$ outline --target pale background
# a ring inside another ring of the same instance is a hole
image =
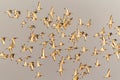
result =
[[[54,7],[55,11],[56,14],[62,16],[66,7],[72,12],[72,16],[74,20],[71,27],[67,32],[68,35],[76,26],[78,21],[78,17],[82,18],[82,19],[85,23],[89,20],[87,19],[92,19],[92,28],[88,30],[87,31],[92,35],[96,33],[101,30],[102,27],[106,27],[107,31],[108,29],[108,28],[107,24],[109,20],[110,15],[113,15],[113,18],[115,22],[114,26],[116,26],[120,25],[120,1],[118,0],[0,0],[0,37],[5,36],[9,38],[16,36],[19,37],[17,46],[19,46],[27,41],[30,31],[26,28],[22,29],[20,25],[21,21],[24,20],[23,18],[26,12],[26,10],[31,10],[31,11],[35,9],[37,5],[37,2],[40,1],[43,9],[39,14],[39,18],[41,18],[47,15],[51,7]],[[50,58],[44,61],[41,60],[41,63],[44,64],[41,68],[37,70],[37,69],[33,72],[31,71],[27,68],[22,67],[21,65],[17,65],[15,61],[6,60],[0,59],[0,79],[3,80],[35,80],[35,79],[35,75],[36,71],[40,71],[44,76],[39,79],[36,79],[37,80],[72,80],[74,69],[76,69],[79,65],[79,63],[81,62],[86,63],[92,65],[94,65],[96,58],[94,58],[89,55],[83,55],[81,59],[81,61],[77,63],[74,63],[68,60],[64,66],[65,71],[61,77],[57,71],[58,69],[58,65],[60,58],[59,59],[59,60],[55,62]],[[120,78],[119,73],[120,75],[120,61],[116,60],[116,56],[112,56],[110,61],[108,64],[102,56],[97,56],[97,58],[101,61],[101,65],[103,65],[99,68],[93,68],[91,69],[91,73],[88,75],[83,79],[81,80],[107,80],[103,78],[109,67],[111,70],[111,75],[112,77],[108,80],[119,80]],[[16,9],[22,11],[22,15],[23,16],[18,19],[12,19],[8,18],[7,14],[3,13],[9,9]],[[96,44],[100,42],[96,38],[96,41],[92,40],[92,36],[89,36],[89,37],[86,43],[85,43],[81,41],[78,45],[83,45],[87,46],[92,52],[94,46],[100,45]],[[35,31],[37,32],[42,31],[48,32],[48,33],[53,31],[49,30],[45,31],[46,29],[41,28],[44,27],[43,23],[39,20],[33,23],[34,24],[39,28]],[[34,51],[33,56],[40,55],[40,48],[38,44],[37,43],[35,44],[31,44],[35,46],[36,51]],[[10,41],[8,39],[7,46],[2,46],[1,42],[0,44],[0,51],[4,51],[5,49],[8,45]],[[16,52],[18,57],[21,54],[19,50],[21,49],[15,48],[14,52]],[[109,53],[113,53],[111,49],[108,49],[107,52]],[[114,37],[118,39],[118,42],[120,42],[120,38],[117,36]],[[90,52],[86,54],[93,53],[91,52]],[[67,44],[66,42],[67,46],[69,43]]]

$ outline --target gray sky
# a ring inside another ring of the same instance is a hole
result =
[[[14,53],[16,53],[16,57],[14,58],[16,59],[22,56],[23,57],[29,53],[20,53],[21,45],[25,43],[28,45],[33,45],[34,47],[33,54],[31,55],[35,58],[32,60],[36,60],[36,57],[42,55],[40,54],[42,46],[39,45],[41,41],[48,40],[47,36],[42,40],[41,40],[37,43],[27,43],[30,32],[27,27],[32,24],[36,25],[37,27],[35,30],[36,33],[39,33],[43,31],[48,34],[49,33],[56,31],[54,30],[45,28],[45,27],[41,20],[44,17],[49,13],[51,7],[54,7],[55,11],[55,14],[60,16],[62,17],[64,13],[64,8],[68,8],[71,11],[73,19],[72,24],[69,29],[65,30],[67,35],[74,31],[76,29],[78,22],[78,18],[82,18],[83,22],[86,23],[90,19],[92,19],[92,27],[88,30],[85,25],[81,30],[85,31],[89,34],[87,41],[85,42],[82,38],[82,40],[78,42],[79,50],[81,49],[82,45],[86,46],[91,51],[86,53],[81,56],[81,60],[78,62],[73,63],[73,61],[66,61],[65,65],[64,66],[64,71],[62,76],[61,77],[57,71],[59,67],[58,63],[60,62],[61,57],[57,56],[57,61],[53,62],[52,58],[48,58],[45,60],[41,60],[39,61],[43,64],[40,68],[36,68],[33,72],[29,70],[31,69],[20,66],[23,64],[16,64],[15,60],[14,61],[10,61],[10,59],[5,60],[1,59],[0,60],[0,79],[3,80],[35,80],[35,73],[39,70],[43,75],[40,79],[36,79],[37,80],[72,80],[74,71],[79,65],[81,61],[83,63],[84,63],[88,64],[92,66],[91,73],[82,79],[85,80],[107,80],[104,78],[105,74],[110,67],[111,71],[111,78],[107,79],[109,80],[119,80],[120,76],[119,77],[120,71],[119,69],[120,65],[120,61],[116,59],[115,55],[111,56],[110,62],[106,62],[105,58],[103,58],[103,54],[99,55],[101,56],[93,57],[91,55],[94,47],[96,46],[100,49],[100,40],[92,37],[93,35],[102,29],[102,27],[105,27],[106,31],[107,32],[111,32],[115,33],[114,29],[109,30],[108,27],[107,23],[109,22],[110,15],[114,16],[113,17],[114,23],[113,27],[119,26],[120,24],[120,4],[119,6],[120,1],[118,0],[69,0],[22,0],[0,0],[0,37],[6,36],[7,37],[7,41],[5,46],[3,46],[0,42],[0,52],[4,51],[7,53],[6,47],[8,47],[10,43],[10,38],[18,36],[17,37],[19,38],[16,40],[17,44]],[[20,26],[21,21],[25,20],[25,17],[27,10],[33,11],[36,9],[37,3],[39,1],[40,1],[43,9],[39,12],[38,16],[38,20],[34,22],[28,22],[25,28],[21,28],[21,24]],[[20,10],[22,14],[21,15],[19,19],[13,19],[9,18],[5,12],[6,11],[10,9],[13,9]],[[98,59],[100,60],[101,65],[99,68],[95,68],[94,64],[97,58]],[[69,45],[72,44],[65,39],[60,39],[65,43],[65,47],[71,46]],[[113,54],[113,53],[112,49],[108,46],[107,45],[107,50],[105,53],[108,53]],[[119,40],[116,42],[120,43],[120,36],[115,35],[111,38],[116,38]],[[46,55],[50,55],[51,50],[47,47]],[[79,53],[76,51],[74,51],[70,53],[73,57],[75,53]],[[62,56],[66,56],[67,52],[62,51]],[[59,37],[57,37],[57,38],[59,42]]]

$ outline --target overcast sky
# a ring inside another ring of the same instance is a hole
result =
[[[59,67],[58,63],[61,59],[62,58],[58,56],[58,58],[56,62],[53,61],[52,58],[48,58],[45,60],[40,60],[43,65],[39,68],[35,69],[34,71],[30,71],[30,69],[28,68],[23,67],[22,64],[16,64],[15,60],[13,62],[9,59],[6,60],[0,59],[0,79],[3,80],[35,80],[35,76],[36,72],[40,71],[43,75],[40,79],[36,79],[37,80],[72,80],[74,71],[79,65],[81,61],[83,63],[93,66],[91,70],[91,71],[92,72],[82,79],[85,80],[106,80],[104,77],[106,73],[109,68],[111,69],[111,78],[107,79],[109,80],[119,80],[120,78],[119,73],[120,75],[120,60],[117,60],[115,55],[112,56],[109,62],[106,62],[105,58],[103,58],[103,54],[99,56],[95,57],[91,56],[93,50],[96,45],[99,49],[100,47],[100,40],[98,39],[93,38],[92,36],[99,31],[105,26],[106,32],[111,32],[115,33],[114,27],[119,26],[120,24],[120,4],[119,6],[120,1],[119,0],[0,0],[0,37],[4,37],[3,36],[7,37],[6,45],[4,47],[1,42],[0,45],[0,52],[4,51],[4,52],[8,53],[9,52],[5,49],[10,45],[10,41],[9,39],[13,37],[18,37],[17,41],[16,39],[17,44],[14,53],[16,53],[16,55],[15,59],[19,58],[19,57],[23,57],[28,54],[26,52],[25,54],[20,52],[21,46],[21,45],[25,43],[28,45],[33,45],[34,47],[34,51],[32,55],[34,57],[36,57],[40,55],[42,46],[41,46],[39,42],[37,43],[31,44],[33,43],[28,43],[28,38],[30,34],[30,29],[29,31],[27,27],[32,24],[36,25],[37,27],[38,28],[34,31],[37,33],[44,31],[47,34],[53,32],[54,32],[54,30],[45,28],[45,27],[41,20],[43,17],[47,16],[52,6],[55,10],[55,15],[58,15],[62,17],[65,11],[64,8],[68,8],[71,12],[71,17],[73,17],[72,25],[70,27],[66,32],[66,34],[69,34],[75,31],[78,23],[78,18],[81,18],[85,24],[90,18],[92,21],[92,25],[90,29],[87,29],[85,25],[81,30],[86,31],[89,35],[87,40],[86,42],[83,40],[79,41],[78,46],[79,46],[79,50],[80,50],[83,44],[85,46],[91,51],[81,56],[81,60],[79,62],[67,61],[66,62],[64,66],[64,71],[62,76],[61,77],[57,71]],[[20,24],[25,18],[27,11],[27,10],[32,11],[36,9],[38,1],[40,1],[41,5],[43,9],[39,12],[38,16],[38,20],[34,22],[31,22],[27,23],[26,27],[22,28]],[[19,10],[21,11],[21,15],[19,19],[15,19],[9,18],[5,11],[9,10],[10,9],[15,10],[13,9]],[[109,30],[108,25],[109,19],[111,14],[113,16],[114,26],[113,24],[113,29]],[[100,59],[101,67],[97,68],[94,65],[96,59]],[[104,53],[108,53],[113,54],[114,52],[108,45],[107,47],[107,51]],[[62,41],[66,43],[65,46],[66,47],[70,46],[71,43],[64,39]],[[46,50],[46,55],[49,55],[51,50],[48,47]],[[120,43],[120,36],[115,36],[115,35],[112,37],[118,39],[117,42]],[[70,54],[74,56],[75,53],[79,53],[76,51],[74,51]],[[66,52],[62,53],[62,54],[65,58],[66,54]],[[43,41],[48,40],[47,36]],[[57,38],[59,42],[59,37],[57,37]],[[36,60],[35,58],[32,60]]]

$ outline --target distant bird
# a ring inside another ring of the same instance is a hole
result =
[[[65,14],[63,15],[68,16],[72,15],[71,14],[71,12],[67,9],[69,8],[64,8],[65,10]]]
[[[111,77],[110,72],[111,72],[109,68],[105,76],[105,78],[110,78]]]
[[[108,22],[109,29],[111,29],[113,25],[114,21],[113,23],[113,19],[112,15],[110,15],[109,24]]]
[[[39,3],[38,1],[37,7],[37,11],[38,11],[42,10],[41,5],[40,1]]]
[[[35,77],[38,78],[42,77],[42,74],[39,72],[37,72]]]
[[[6,13],[8,14],[9,18],[13,18],[13,14],[12,16],[13,12],[13,10],[7,10]]]
[[[95,67],[96,66],[97,67],[101,66],[101,65],[98,59],[96,59]]]
[[[45,55],[45,49],[43,47],[41,50],[41,57],[39,58],[44,59],[48,57]]]
[[[53,20],[54,16],[55,12],[54,13],[54,8],[52,6],[49,13],[49,15]]]
[[[92,24],[92,20],[90,19],[89,19],[86,25],[89,29],[90,28]]]
[[[6,37],[4,37],[0,38],[0,39],[3,45],[5,45],[5,43]]]
[[[79,18],[79,24],[77,24],[81,27],[85,24],[83,23],[81,18]]]

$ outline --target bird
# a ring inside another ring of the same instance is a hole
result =
[[[107,36],[108,38],[109,40],[113,34],[112,32],[109,32]]]
[[[102,27],[101,32],[100,30],[99,35],[103,35],[102,36],[106,33],[105,28],[106,27]]]
[[[117,44],[117,49],[120,50],[120,43]]]
[[[19,38],[17,37],[13,37],[12,39],[11,37],[12,44],[15,45],[16,44],[15,40]]]
[[[13,58],[14,60],[15,54],[15,53],[11,53],[10,55],[9,53],[9,56],[12,62]]]
[[[105,57],[106,61],[109,61],[112,54],[107,54],[103,57]]]
[[[29,52],[32,53],[33,52],[33,48],[35,47],[31,46],[29,47],[28,48]]]
[[[65,45],[63,42],[60,42],[58,46],[59,47],[61,47]]]
[[[17,19],[20,17],[21,13],[21,11],[15,10],[14,11],[14,18],[18,18]]]
[[[103,45],[100,49],[100,52],[103,52],[107,50]]]
[[[41,65],[42,67],[42,65],[38,59],[36,62],[36,66],[38,69]]]
[[[7,47],[9,48],[5,48],[8,49],[8,50],[11,54],[15,45],[13,44],[11,44]]]
[[[114,28],[116,29],[114,30],[117,30],[117,33],[115,34],[120,35],[120,26],[118,26]]]
[[[92,37],[100,37],[100,35],[101,34],[97,33]]]
[[[58,54],[57,50],[55,50],[49,55],[54,59],[52,60],[56,61],[56,57]]]
[[[9,55],[3,52],[0,52],[0,58],[5,59],[5,60],[8,59]]]
[[[96,66],[97,67],[101,66],[101,65],[98,59],[96,59],[95,67]]]
[[[31,71],[33,71],[35,67],[35,63],[33,62],[29,62],[28,65]]]
[[[54,8],[52,6],[49,13],[50,18],[54,19],[53,18],[55,13],[54,11]]]
[[[71,53],[68,53],[65,60],[72,60],[73,59],[70,54]]]
[[[31,15],[32,21],[36,21],[38,19],[37,15],[37,11],[33,11],[32,13],[31,11]]]
[[[89,73],[85,71],[81,74],[82,76],[82,78],[86,76],[86,75]]]
[[[81,70],[85,69],[85,65],[82,63],[79,64],[79,69]]]
[[[44,59],[48,57],[45,55],[45,49],[43,47],[41,50],[41,57],[39,58]]]
[[[72,15],[71,14],[71,12],[67,9],[69,8],[64,8],[65,10],[65,14],[63,15],[68,16]]]
[[[24,57],[24,60],[28,60],[33,57],[28,55]]]
[[[34,31],[30,33],[29,40],[31,42],[36,42],[38,40],[39,36],[39,34],[34,33]]]
[[[62,56],[59,64],[65,64],[65,61],[63,60],[65,60],[63,56]]]
[[[42,39],[45,35],[45,32],[41,32],[40,35]]]
[[[82,36],[84,37],[84,41],[88,40],[87,39],[88,34],[86,33],[85,32]]]
[[[26,15],[27,20],[33,19],[32,18],[32,16],[30,11],[28,9],[27,12],[27,17]]]
[[[64,70],[62,65],[60,63],[59,68],[59,70],[58,71],[61,77],[62,75]]]
[[[61,32],[61,38],[66,38],[68,36],[63,32]]]
[[[23,26],[27,24],[27,23],[24,19],[21,23],[22,28],[25,27]]]
[[[111,77],[110,72],[111,72],[110,69],[108,69],[106,74],[105,77],[106,78],[110,78]]]
[[[28,50],[28,46],[27,48],[26,44],[24,44],[20,47],[22,48],[21,52],[24,52]]]
[[[37,11],[43,10],[42,9],[41,4],[42,3],[38,2],[37,7]]]
[[[25,60],[22,66],[24,67],[28,67],[29,65],[30,64],[26,61]]]
[[[75,54],[75,61],[79,61],[80,59],[80,52],[79,54]]]
[[[36,28],[35,25],[30,25],[29,28],[31,30],[35,29]]]
[[[112,15],[110,15],[109,24],[108,22],[109,29],[111,29],[114,22],[113,23],[113,19]]]
[[[79,24],[77,24],[81,27],[85,24],[83,23],[81,18],[77,19],[79,20]]]
[[[9,9],[11,10],[8,10],[4,13],[7,13],[9,17],[9,18],[13,18],[13,14],[12,16],[13,12],[13,10]]]
[[[95,46],[94,49],[94,50],[92,55],[95,56],[99,54],[99,52]]]
[[[50,26],[52,22],[52,21],[48,15],[46,18],[45,16],[42,20],[44,24],[47,28],[50,27]]]
[[[88,51],[88,49],[84,46],[83,45],[81,52],[84,53]]]
[[[38,78],[42,77],[42,74],[39,72],[37,72],[35,77]]]
[[[50,41],[43,41],[40,45],[44,46],[42,47],[45,48],[46,48],[49,42]]]
[[[81,31],[77,28],[76,34],[77,32],[76,37],[78,41],[82,36]]]
[[[16,60],[17,64],[18,64],[24,60],[20,57],[21,58],[19,58]]]
[[[51,43],[50,44],[52,49],[55,49],[57,47],[55,41],[51,41]]]
[[[105,37],[103,36],[101,37],[102,41],[102,46],[105,46],[107,43],[107,41]]]
[[[66,49],[64,49],[68,51],[68,53],[73,50],[73,46],[70,46]]]
[[[90,73],[90,68],[92,68],[92,66],[85,65],[85,70],[86,68],[87,73]]]
[[[119,60],[120,58],[119,54],[119,50],[117,50],[113,53],[116,55],[117,60]]]
[[[117,41],[116,43],[117,39],[113,39],[110,44],[110,45],[112,48],[113,49],[117,49]]]
[[[89,29],[90,28],[92,24],[92,20],[90,19],[89,19],[86,25]]]
[[[0,38],[0,39],[3,45],[5,45],[5,43],[6,37],[4,37]]]
[[[73,79],[71,80],[79,80],[79,75],[78,70],[75,70],[74,72]]]
[[[63,55],[59,64],[59,68],[58,73],[59,71],[60,76],[62,76],[64,69],[63,70],[63,65],[65,62],[64,63],[64,58]]]

